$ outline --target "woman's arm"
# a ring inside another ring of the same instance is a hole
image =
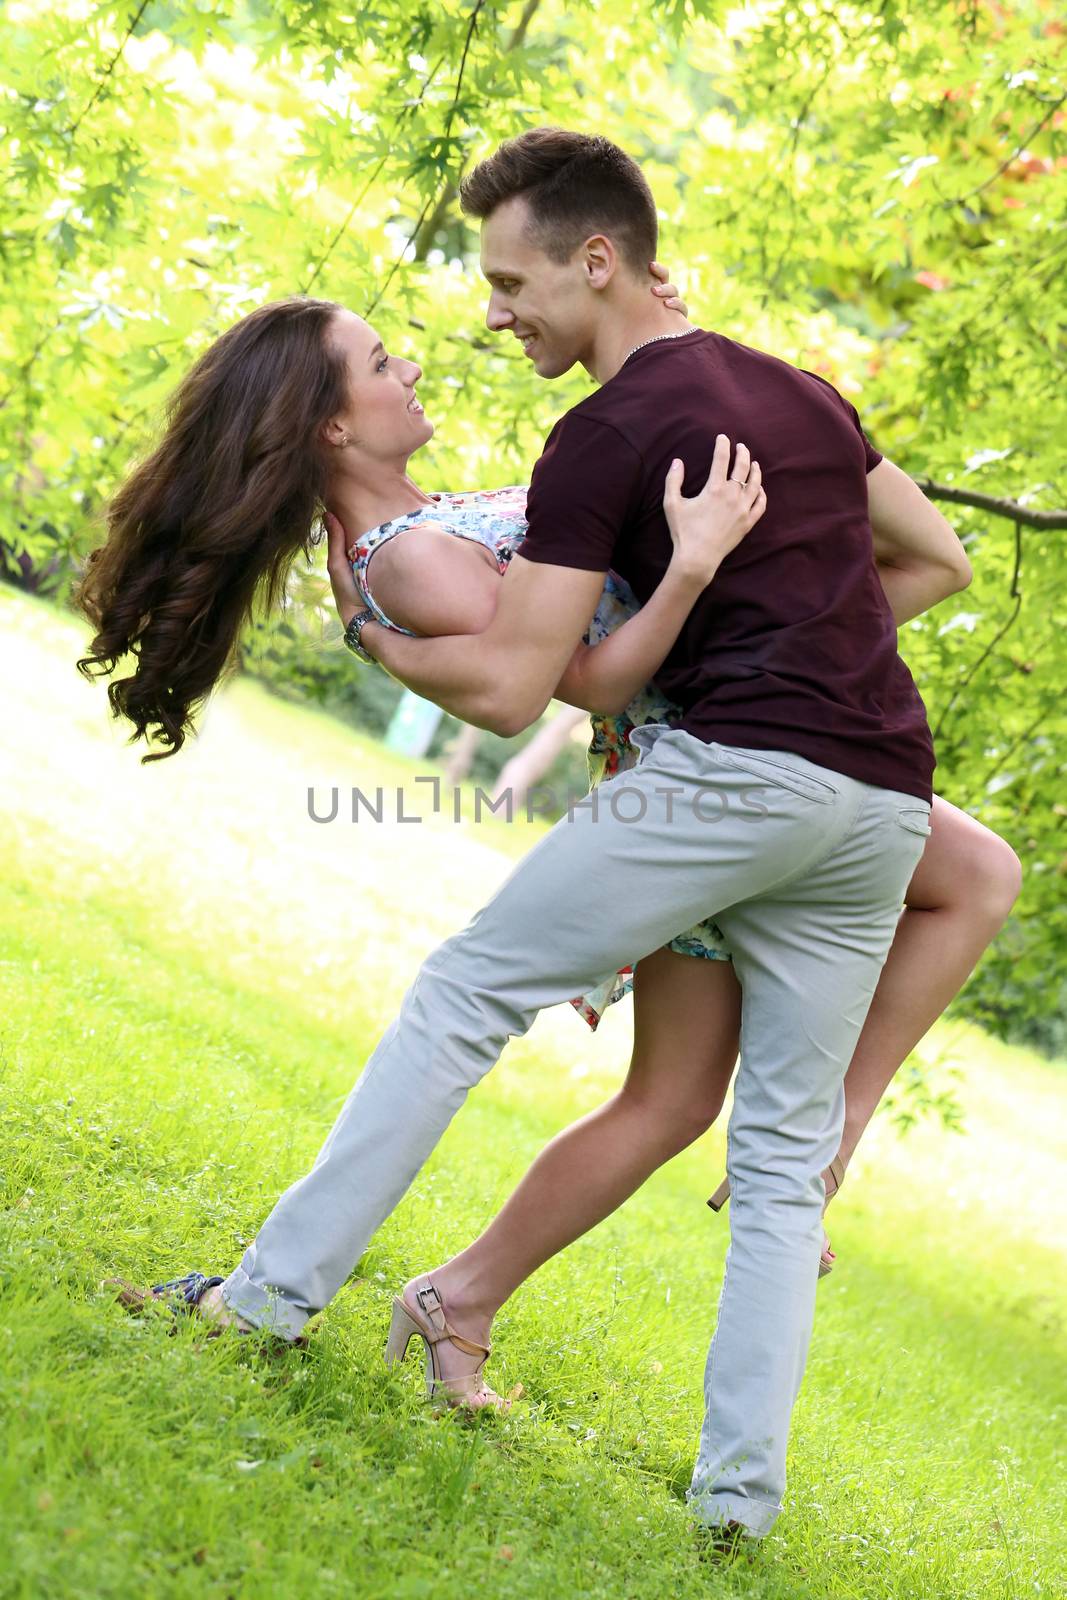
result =
[[[518,561],[509,570],[510,592],[476,545],[423,525],[390,542],[376,557],[375,589],[395,622],[430,637],[414,640],[369,622],[363,635],[367,648],[393,676],[462,719],[509,736],[534,722],[574,665],[575,644],[561,657],[558,646],[578,638],[595,612],[596,593],[606,574]],[[675,551],[663,582],[671,584],[650,616],[633,618],[609,640],[587,649],[590,659],[609,646],[599,671],[579,658],[576,705],[602,710],[628,704],[662,663],[694,603],[723,560],[762,515],[766,505],[759,467],[740,443],[729,479],[730,440],[719,434],[708,479],[698,496],[683,497],[684,464],[675,460],[667,476],[663,505]],[[336,518],[326,515],[330,552],[327,566],[343,625],[362,607],[346,555],[345,533]],[[521,716],[510,707],[517,689],[528,695]],[[502,652],[511,678],[503,679]]]
[[[540,717],[564,668],[595,613],[607,571],[593,572],[523,561],[519,550],[503,579],[486,561],[476,572],[479,585],[493,584],[497,600],[487,624],[484,595],[452,593],[457,577],[457,551],[470,541],[443,538],[419,567],[419,587],[405,589],[405,625],[416,631],[429,623],[429,606],[448,603],[454,633],[413,639],[376,622],[367,622],[363,634],[364,647],[390,675],[466,722],[511,737]],[[349,542],[339,521],[328,512],[324,518],[329,537],[327,568],[342,627],[365,607],[347,556]],[[413,529],[395,543],[401,546],[418,531]]]
[[[737,446],[732,478],[726,477],[731,445],[724,434],[717,437],[710,475],[700,495],[683,497],[681,463],[674,462],[667,478],[663,505],[675,550],[662,581],[640,611],[594,646],[579,645],[556,688],[555,698],[590,711],[608,715],[621,713],[649,682],[673,646],[697,599],[714,577],[723,560],[763,515],[766,505],[759,463],[750,460],[746,445]]]
[[[579,644],[556,688],[554,698],[593,713],[608,715],[620,714],[647,684],[669,653],[706,582],[675,571],[673,562],[645,606],[596,645]]]
[[[422,637],[481,633],[495,614],[501,581],[499,572],[481,558],[479,546],[427,528],[415,527],[385,545],[373,558],[373,594],[391,620]],[[596,646],[579,645],[553,697],[589,711],[607,713],[624,709],[660,666],[707,581],[702,573],[673,560],[662,582],[643,609]]]

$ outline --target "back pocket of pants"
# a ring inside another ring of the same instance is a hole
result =
[[[709,746],[716,759],[729,766],[752,776],[755,783],[781,788],[801,797],[830,805],[840,797],[839,792],[833,785],[775,759],[771,756],[716,744]]]
[[[897,811],[897,823],[907,831],[928,838],[932,832],[929,820],[929,809],[917,806],[913,808],[903,808]]]

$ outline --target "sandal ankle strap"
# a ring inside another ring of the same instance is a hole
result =
[[[426,1336],[431,1344],[447,1338],[466,1354],[488,1358],[492,1347],[471,1340],[460,1334],[453,1328],[446,1317],[442,1300],[436,1288],[431,1284],[424,1289],[416,1290],[415,1297],[419,1307],[433,1331]]]

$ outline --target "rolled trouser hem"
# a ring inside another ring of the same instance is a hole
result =
[[[289,1302],[277,1289],[256,1285],[242,1268],[238,1266],[220,1286],[221,1296],[228,1308],[258,1328],[270,1331],[290,1341],[300,1336],[309,1318],[309,1313]]]
[[[690,1490],[685,1493],[690,1512],[694,1520],[712,1528],[730,1522],[740,1523],[748,1536],[759,1539],[771,1530],[781,1510],[781,1506],[773,1503],[757,1501],[747,1496],[732,1494],[695,1494]]]

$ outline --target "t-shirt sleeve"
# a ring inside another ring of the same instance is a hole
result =
[[[882,461],[883,455],[873,445],[863,429],[857,409],[843,397],[841,398],[864,445],[866,458],[866,470],[868,474]]]
[[[569,412],[556,424],[533,471],[527,502],[528,530],[519,553],[528,560],[592,571],[608,571],[619,535],[641,504],[643,473],[641,456],[613,426]]]
[[[866,457],[866,470],[868,474],[882,461],[883,455],[873,445],[864,430],[857,410],[830,382],[818,374],[809,372],[810,376],[814,377],[830,391],[847,414],[863,443]]]

